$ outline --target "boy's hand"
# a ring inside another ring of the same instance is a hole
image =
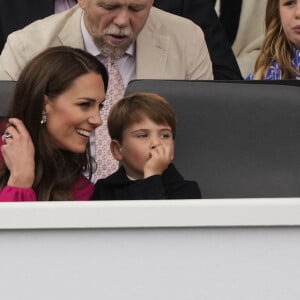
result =
[[[34,158],[35,152],[31,137],[27,130],[22,121],[16,118],[9,119],[9,124],[6,130],[6,134],[2,135],[3,144],[1,148],[2,153],[4,161],[6,165],[10,172],[10,176],[7,185],[24,188],[28,188],[32,187],[35,177],[35,163]]]
[[[144,169],[144,178],[146,178],[155,175],[161,175],[165,169],[166,169],[173,159],[174,155],[173,151],[173,147],[170,145],[164,145],[160,144],[156,146],[154,147],[156,148],[151,149],[150,153],[149,158],[145,164]]]

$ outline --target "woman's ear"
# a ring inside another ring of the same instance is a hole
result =
[[[44,95],[44,105],[43,112],[46,113],[46,114],[50,112],[51,108],[51,103],[52,103],[47,95]]]
[[[116,140],[112,140],[110,144],[110,149],[113,156],[116,160],[120,162],[120,160],[121,162],[123,158],[122,151],[122,147],[120,143]]]

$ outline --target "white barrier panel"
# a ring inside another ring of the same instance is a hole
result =
[[[299,299],[300,290],[300,199],[283,199],[203,200],[80,202],[42,203],[0,203],[0,291],[1,299],[10,300],[95,299],[116,300],[114,299],[146,300],[151,299],[190,300],[194,299],[219,300]]]

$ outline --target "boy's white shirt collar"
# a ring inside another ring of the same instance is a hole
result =
[[[130,176],[126,174],[127,178],[132,181],[136,181],[136,179],[132,177],[130,177]]]

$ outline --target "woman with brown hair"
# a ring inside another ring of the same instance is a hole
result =
[[[108,81],[108,77],[105,67],[93,56],[81,50],[68,47],[61,46],[47,49],[31,60],[22,71],[16,85],[6,130],[2,138],[0,165],[0,201],[20,201],[79,200],[86,200],[90,198],[93,192],[93,184],[81,174],[85,172],[90,178],[93,171],[93,166],[91,156],[89,152],[89,136],[94,129],[102,124],[101,116],[99,111],[103,104]]]
[[[300,18],[300,0],[289,1],[287,0],[268,0],[266,11],[266,35],[259,55],[256,61],[255,68],[255,72],[246,79],[255,80],[265,79],[268,80],[295,79],[300,79]]]

